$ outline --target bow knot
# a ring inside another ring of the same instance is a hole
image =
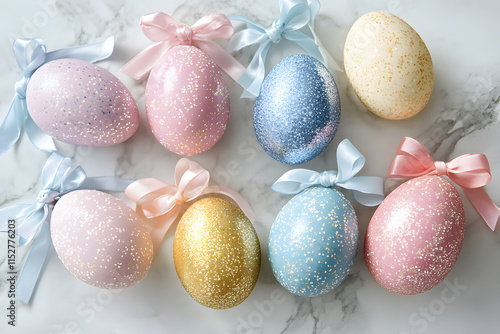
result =
[[[323,171],[325,172],[321,172],[319,176],[319,182],[322,187],[332,187],[336,184],[337,180],[337,171]]]
[[[279,43],[281,39],[283,31],[284,26],[278,21],[280,20],[275,20],[271,26],[265,29],[265,32],[267,36],[271,41],[273,43]]]
[[[25,77],[22,78],[22,79],[15,83],[15,91],[18,96],[23,99],[27,98],[26,97],[26,92],[29,79]]]
[[[60,197],[61,193],[55,190],[51,189],[44,189],[38,194],[37,199],[37,203],[43,204],[54,205],[59,197]]]
[[[448,170],[445,162],[441,161],[435,161],[434,164],[435,169],[438,176],[441,175],[446,175],[448,174]]]
[[[177,38],[180,43],[184,45],[191,45],[192,43],[193,32],[192,28],[184,24],[181,24],[177,27],[176,32]]]
[[[384,197],[384,183],[383,178],[378,177],[360,176],[355,176],[362,168],[365,162],[365,158],[352,144],[347,138],[338,145],[337,152],[337,157],[338,171],[325,171],[321,173],[305,169],[297,169],[288,171],[283,175],[273,184],[272,189],[277,192],[284,194],[291,195],[297,194],[309,187],[319,186],[326,187],[338,186],[352,191],[355,199],[360,203],[366,206],[375,206],[381,203]]]
[[[204,16],[191,27],[180,23],[167,14],[159,12],[141,17],[141,28],[148,39],[157,43],[150,46],[142,51],[120,69],[120,71],[138,80],[146,76],[153,66],[163,54],[172,48],[179,45],[192,45],[203,51],[214,60],[217,65],[236,81],[246,69],[230,55],[219,45],[210,39],[228,39],[233,35],[234,29],[229,20],[224,14],[217,13]]]
[[[26,101],[26,92],[31,77],[38,68],[48,62],[56,59],[69,58],[73,58],[93,62],[107,58],[113,52],[114,38],[110,37],[103,42],[90,45],[72,47],[46,53],[46,44],[40,39],[16,39],[13,44],[12,48],[18,65],[23,73],[23,78],[16,82],[15,87],[15,94],[6,117],[0,128],[0,156],[8,150],[18,141],[21,135],[23,128],[31,141],[40,151],[52,152],[57,150],[51,137],[40,129],[34,122],[28,113]],[[31,55],[28,54],[31,49],[32,51]]]
[[[222,186],[208,186],[210,176],[208,171],[198,164],[185,158],[181,158],[178,162],[175,169],[175,185],[169,184],[154,178],[147,178],[136,181],[129,186],[125,191],[126,196],[136,204],[136,211],[141,215],[149,219],[161,217],[161,221],[153,225],[150,232],[152,237],[155,252],[159,247],[166,233],[181,211],[181,206],[185,203],[196,199],[205,194],[212,193],[217,193],[225,195],[233,199],[249,219],[254,219],[254,214],[248,202],[237,192],[229,188]]]
[[[178,191],[174,195],[175,202],[177,205],[181,205],[185,203],[187,200],[183,195],[183,194]]]
[[[401,142],[396,152],[396,155],[392,162],[387,175],[387,178],[403,180],[428,175],[445,175],[462,188],[465,194],[473,206],[490,228],[491,230],[495,230],[498,221],[500,217],[500,209],[491,200],[482,187],[489,183],[491,179],[490,167],[486,156],[482,154],[466,154],[458,157],[447,163],[440,161],[434,162],[428,151],[416,140],[406,136]]]
[[[241,97],[257,97],[260,92],[260,88],[265,76],[265,63],[268,52],[272,44],[278,43],[283,38],[295,43],[301,47],[308,53],[323,63],[330,63],[335,70],[340,70],[340,68],[330,56],[317,37],[314,32],[314,21],[319,9],[319,0],[279,0],[280,16],[273,23],[270,27],[266,28],[262,25],[246,17],[239,15],[231,16],[231,19],[241,21],[247,24],[247,28],[236,33],[231,39],[228,44],[228,51],[233,52],[254,44],[260,45],[246,70],[237,82],[245,89]],[[299,30],[307,26],[311,31],[314,39]]]

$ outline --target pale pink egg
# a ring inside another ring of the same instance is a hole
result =
[[[120,143],[131,137],[139,126],[139,114],[137,106],[131,94],[122,82],[108,71],[96,65],[81,60],[71,59],[60,59],[51,61],[39,68],[32,76],[27,87],[26,98],[28,110],[34,122],[45,132],[56,139],[69,144],[88,146],[108,146]]]
[[[388,195],[375,212],[369,224],[365,240],[364,251],[366,264],[371,274],[380,285],[388,290],[401,294],[410,295],[424,292],[436,286],[448,275],[455,263],[460,253],[464,237],[465,223],[465,217],[464,208],[459,194],[452,184],[443,178],[436,176],[423,176],[405,182]]]
[[[56,252],[63,263],[70,272],[84,282],[97,287],[111,289],[124,288],[136,284],[146,276],[153,260],[153,245],[151,237],[145,224],[134,211],[122,201],[108,194],[94,190],[77,190],[64,195],[57,203],[53,211],[51,221],[51,235]]]
[[[223,75],[213,60],[207,55],[196,47],[183,45],[174,47],[163,55],[152,69],[147,83],[145,99],[147,119],[154,135],[161,144],[171,152],[182,155],[193,155],[201,153],[211,148],[222,136],[226,128],[229,117],[230,104],[228,90]]]

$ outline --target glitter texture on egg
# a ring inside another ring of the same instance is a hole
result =
[[[434,71],[431,55],[424,42],[417,32],[403,20],[393,14],[382,12],[371,12],[362,16],[354,23],[347,36],[344,49],[344,65],[347,77],[360,101],[373,113],[383,118],[396,120],[409,118],[420,112],[425,106],[429,100],[434,86]]]
[[[153,259],[153,245],[151,237],[145,224],[132,209],[122,201],[108,194],[94,190],[77,190],[64,195],[57,203],[52,214],[51,223],[51,235],[56,252],[63,263],[70,272],[84,282],[100,288],[115,289],[128,287],[137,283],[145,277],[149,270]]]
[[[297,164],[309,161],[324,151],[332,140],[337,130],[340,120],[340,100],[338,91],[332,75],[325,66],[313,57],[302,54],[297,54],[285,58],[273,68],[264,80],[254,108],[254,126],[257,139],[267,154],[279,161],[288,164]]]
[[[261,260],[260,247],[257,235],[250,221],[239,208],[226,200],[218,198],[204,198],[191,205],[183,215],[175,231],[173,255],[175,266],[179,279],[189,295],[197,302],[204,306],[215,309],[228,309],[241,303],[249,296],[255,285],[259,275]]]
[[[39,68],[32,76],[27,87],[26,98],[28,110],[34,122],[45,132],[56,139],[65,143],[86,146],[108,146],[120,143],[130,138],[138,128],[139,120],[139,114],[137,106],[131,94],[122,82],[106,70],[96,65],[78,59],[60,59],[51,61]]]
[[[311,187],[295,196],[282,208],[271,228],[268,249],[269,258],[274,276],[285,289],[299,296],[311,297],[327,293],[343,281],[352,267],[356,255],[359,236],[356,214],[350,202],[340,193],[334,189],[321,187]]]
[[[365,240],[364,251],[366,264],[371,274],[380,285],[388,290],[401,294],[410,295],[425,292],[440,283],[446,277],[453,267],[459,255],[463,243],[465,226],[465,215],[463,205],[459,194],[452,184],[439,176],[424,176],[405,182],[388,195],[375,212],[369,224]]]
[[[160,143],[171,152],[182,155],[193,155],[201,153],[211,148],[222,136],[228,123],[230,106],[229,95],[226,83],[221,71],[210,57],[196,47],[183,45],[172,48],[159,59],[152,69],[147,83],[145,100],[147,118],[153,134]]]

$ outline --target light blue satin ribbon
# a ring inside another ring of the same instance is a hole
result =
[[[315,8],[311,8],[306,0],[279,0],[280,17],[274,21],[270,27],[266,28],[260,24],[246,17],[239,15],[230,16],[230,19],[245,22],[248,28],[238,32],[231,38],[228,44],[228,51],[233,52],[254,44],[260,44],[258,49],[246,70],[237,82],[245,89],[241,97],[254,97],[258,96],[260,92],[260,88],[265,76],[265,61],[269,48],[274,43],[278,43],[283,37],[299,45],[308,53],[322,62],[325,62],[318,46],[313,39],[299,30],[309,24],[317,13],[316,1],[311,1]]]
[[[337,149],[337,159],[338,171],[326,171],[321,173],[305,169],[297,169],[291,170],[282,175],[272,186],[273,190],[280,193],[290,195],[298,194],[307,188],[315,186],[330,187],[336,186],[351,190],[355,199],[360,203],[366,206],[375,206],[381,203],[384,198],[384,179],[380,177],[360,176],[355,176],[363,167],[365,163],[365,158],[353,145],[348,139],[344,139],[339,145]]]
[[[9,110],[2,125],[0,127],[0,156],[9,150],[20,138],[23,127],[32,143],[41,151],[52,152],[56,150],[56,148],[52,138],[40,129],[33,121],[28,112],[26,102],[26,92],[29,81],[34,72],[42,65],[53,60],[65,58],[70,58],[82,60],[89,62],[96,62],[107,58],[112,54],[114,46],[114,38],[112,35],[102,42],[94,44],[81,46],[76,46],[50,52],[46,52],[46,45],[40,38],[30,39],[16,39],[13,44],[13,50],[18,66],[23,72],[23,78],[16,83],[15,88],[15,94]],[[33,51],[31,57],[27,54],[31,48]]]
[[[33,292],[46,259],[51,243],[49,222],[54,206],[61,196],[78,189],[92,189],[110,191],[122,191],[134,181],[113,177],[87,177],[82,167],[72,165],[70,158],[52,152],[42,171],[42,178],[43,190],[38,194],[37,203],[29,205],[17,205],[0,210],[0,220],[3,224],[0,228],[0,232],[7,232],[8,219],[16,219],[16,233],[19,237],[19,245],[24,245],[35,239],[18,279],[17,288],[18,296],[25,304],[29,303]]]

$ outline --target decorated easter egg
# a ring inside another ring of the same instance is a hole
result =
[[[131,137],[139,126],[139,115],[137,106],[131,94],[122,82],[106,70],[93,64],[78,59],[59,59],[48,62],[35,71],[28,84],[26,95],[27,108],[34,122],[45,132],[56,139],[69,144],[88,146],[108,146],[120,143]]]
[[[297,54],[285,58],[273,68],[263,82],[259,96],[256,100],[254,110],[254,126],[257,139],[267,154],[279,161],[288,164],[297,164],[309,161],[324,151],[332,140],[337,130],[340,119],[340,100],[338,91],[332,75],[325,66],[313,57],[302,54]]]
[[[152,69],[147,83],[145,100],[147,118],[152,131],[157,140],[166,148],[172,152],[182,155],[193,155],[201,153],[211,148],[222,136],[226,128],[229,117],[230,103],[228,90],[223,75],[213,60],[203,52],[194,46],[181,45],[173,48],[164,54],[156,63]]]
[[[113,289],[129,287],[137,283],[145,277],[151,265],[153,258],[153,245],[151,237],[145,224],[130,207],[120,200],[108,194],[94,190],[77,190],[64,195],[56,204],[53,211],[51,221],[51,235],[56,252],[63,263],[70,272],[85,283],[101,288]]]
[[[447,180],[437,176],[424,176],[405,182],[388,195],[375,212],[369,224],[364,245],[365,260],[370,273],[381,286],[391,291],[401,294],[410,295],[425,292],[438,284],[448,275],[455,263],[461,250],[465,227],[465,215],[463,205],[458,192]]]
[[[396,120],[409,118],[420,112],[430,99],[434,83],[434,72],[431,56],[424,42],[417,32],[403,20],[393,14],[382,12],[371,12],[360,17],[351,28],[346,39],[344,51],[344,65],[347,76],[356,94],[362,103],[373,113],[383,118]]]
[[[225,199],[215,198],[204,198],[191,205],[183,215],[175,231],[173,253],[175,266],[179,279],[189,295],[197,302],[204,306],[215,309],[225,309],[233,307],[241,303],[249,296],[255,285],[259,274],[261,261],[259,240],[256,233],[250,221],[240,209]]]
[[[282,208],[271,228],[268,249],[269,258],[274,275],[281,285],[289,291],[300,296],[311,297],[327,293],[341,283],[345,278],[353,264],[356,255],[359,235],[356,214],[349,201],[339,192],[334,189],[321,187],[311,187],[295,196]]]

